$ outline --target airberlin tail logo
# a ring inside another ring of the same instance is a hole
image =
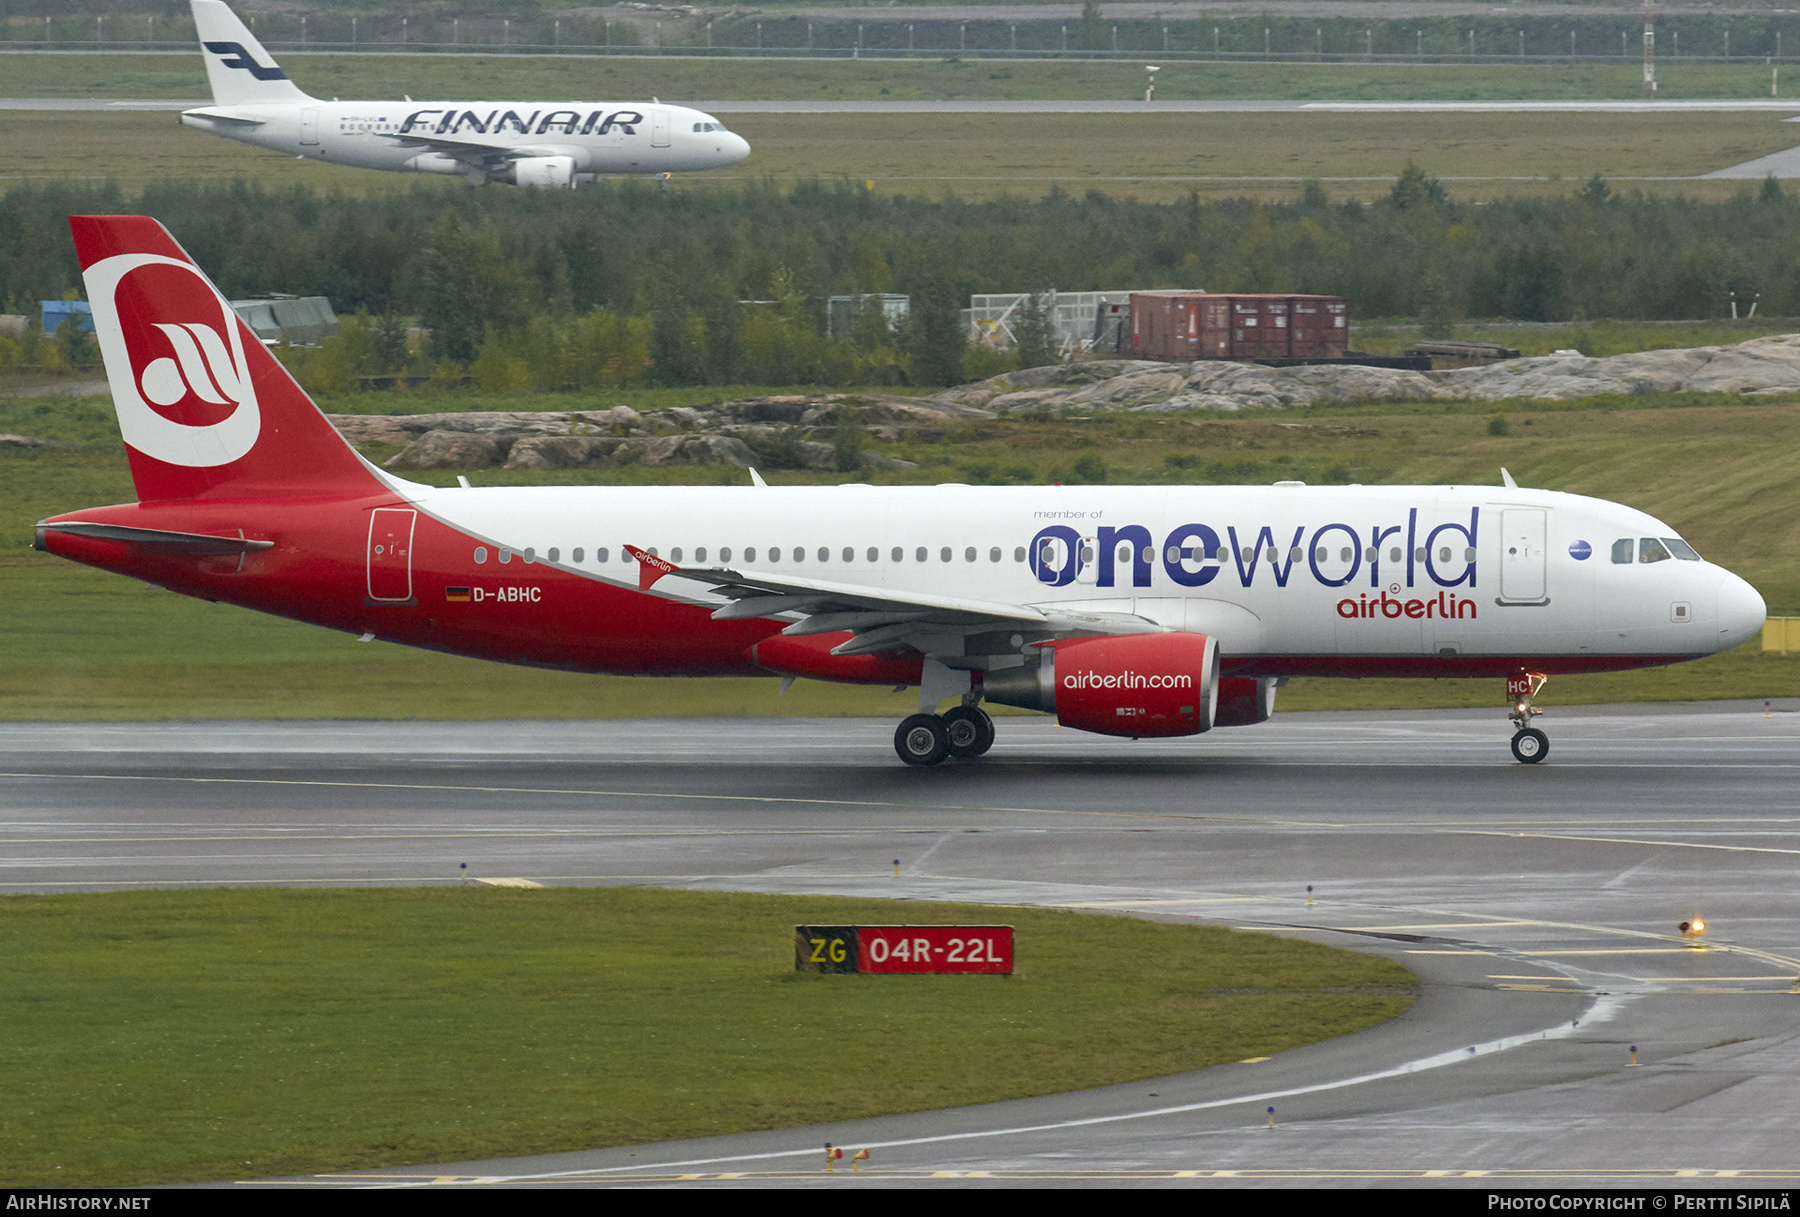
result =
[[[252,449],[260,433],[261,419],[237,317],[192,264],[162,255],[137,253],[112,256],[89,267],[84,275],[123,437],[134,450],[166,463],[193,468],[223,465],[240,459]]]

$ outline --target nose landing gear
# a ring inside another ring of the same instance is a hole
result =
[[[902,721],[895,733],[895,749],[901,760],[908,765],[919,767],[933,766],[947,759],[972,759],[986,753],[994,742],[995,730],[991,717],[976,704],[965,703],[950,710],[941,716],[927,713],[916,714]]]
[[[1529,725],[1532,718],[1544,712],[1531,703],[1547,682],[1548,676],[1540,673],[1522,673],[1508,679],[1507,692],[1513,704],[1508,717],[1517,729],[1511,741],[1511,751],[1520,763],[1534,764],[1543,760],[1549,753],[1549,741],[1545,732]]]

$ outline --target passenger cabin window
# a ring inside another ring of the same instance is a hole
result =
[[[572,552],[572,563],[579,564],[583,561],[584,551],[581,547],[577,547]]]
[[[477,546],[473,552],[473,559],[476,564],[485,564],[488,556],[488,552],[485,546]]]
[[[599,564],[606,564],[609,560],[609,550],[603,546],[595,550],[595,561]]]
[[[1614,542],[1611,551],[1611,560],[1613,564],[1631,564],[1634,559],[1635,542],[1633,538],[1623,538]]]
[[[706,547],[697,547],[695,551],[695,562],[705,563],[707,556],[707,551]]]
[[[748,563],[754,563],[756,560],[756,551],[755,547],[746,547],[744,551],[744,561]]]
[[[915,561],[924,562],[928,560],[928,549],[922,546],[917,548],[915,556]]]
[[[732,551],[730,547],[722,547],[719,551],[719,561],[723,563],[727,563],[731,561]]]
[[[1639,563],[1644,564],[1653,563],[1671,559],[1672,555],[1657,538],[1640,538],[1639,543]]]

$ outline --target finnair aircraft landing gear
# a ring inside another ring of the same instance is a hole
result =
[[[1508,679],[1508,696],[1514,702],[1509,717],[1517,729],[1511,743],[1511,750],[1516,759],[1522,763],[1533,764],[1542,761],[1549,753],[1549,740],[1544,732],[1529,725],[1532,718],[1543,713],[1531,703],[1549,677],[1538,673],[1525,673]]]

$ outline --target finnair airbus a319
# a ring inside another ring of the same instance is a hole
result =
[[[378,170],[463,175],[473,183],[492,181],[528,186],[570,188],[604,174],[654,174],[710,169],[738,163],[749,155],[750,145],[709,114],[657,101],[642,102],[322,101],[300,91],[222,0],[191,0],[215,104],[182,112],[181,123],[235,140],[308,159]]]
[[[995,738],[983,701],[1050,712],[1065,726],[1117,737],[1179,737],[1268,719],[1278,685],[1291,676],[1487,677],[1506,681],[1515,757],[1540,762],[1549,749],[1531,701],[1547,675],[1648,667],[1715,654],[1753,638],[1765,619],[1762,597],[1744,580],[1702,558],[1667,525],[1631,507],[1565,493],[1486,486],[878,487],[640,487],[436,488],[399,479],[364,461],[336,431],[159,223],[139,216],[70,218],[139,502],[67,512],[37,525],[35,548],[173,590],[393,642],[516,664],[638,676],[765,675],[919,688],[918,713],[899,723],[894,746],[910,766],[981,756]]]

